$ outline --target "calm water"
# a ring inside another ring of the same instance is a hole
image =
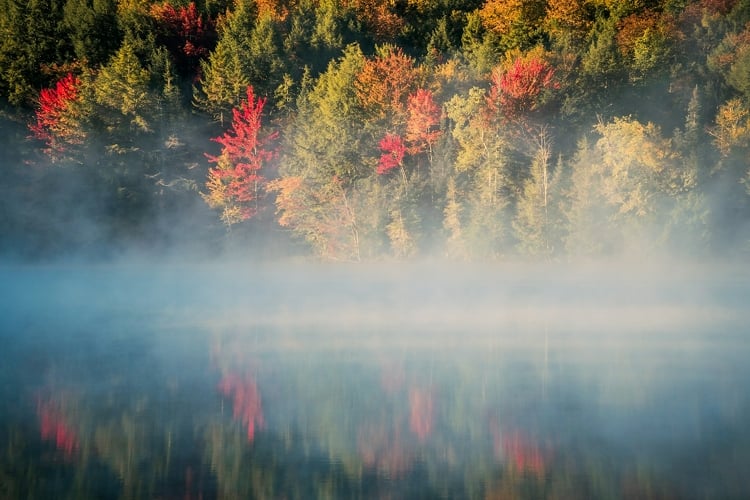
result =
[[[277,266],[249,268],[207,266],[128,266],[4,267],[0,271],[0,499],[113,498],[147,499],[282,498],[750,498],[750,281],[737,270],[624,269],[480,268],[415,267]]]

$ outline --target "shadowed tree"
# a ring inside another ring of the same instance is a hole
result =
[[[179,73],[183,75],[195,75],[199,68],[200,60],[207,58],[215,43],[216,33],[212,22],[199,13],[195,3],[191,2],[186,6],[175,7],[168,0],[160,4],[153,4],[150,9],[150,13],[157,22],[157,43],[164,45],[174,59]]]
[[[216,46],[207,59],[200,60],[201,76],[198,86],[193,91],[194,104],[200,109],[208,113],[223,126],[233,108],[238,107],[244,97],[247,86],[252,84],[246,56],[249,51],[249,42],[255,19],[255,11],[251,2],[238,0],[234,9],[218,26],[219,38]]]
[[[31,105],[40,88],[49,85],[50,81],[43,71],[45,67],[61,61],[60,53],[64,44],[63,39],[60,35],[58,26],[62,18],[62,3],[54,0],[0,0],[0,96],[15,106]]]
[[[119,46],[122,38],[117,19],[117,6],[115,0],[67,0],[64,7],[64,16],[62,22],[62,26],[66,31],[72,43],[76,58],[93,67],[97,67],[106,63]]]

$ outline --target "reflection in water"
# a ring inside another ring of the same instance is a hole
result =
[[[67,422],[63,412],[63,401],[56,402],[50,398],[43,400],[40,398],[37,404],[37,414],[40,424],[41,440],[53,443],[58,450],[63,452],[66,458],[72,458],[74,452],[79,448],[78,439],[75,431],[69,423]]]
[[[261,398],[256,382],[252,376],[247,374],[243,377],[236,374],[227,374],[221,380],[218,385],[219,392],[232,401],[233,411],[233,416],[236,420],[240,421],[247,430],[247,439],[251,444],[254,438],[256,427],[262,428],[264,421]]]
[[[658,305],[678,319],[676,326],[663,317],[630,318],[603,328],[602,317],[565,322],[557,302],[539,302],[539,289],[519,286],[510,306],[521,315],[503,316],[506,298],[473,297],[483,310],[494,305],[494,321],[461,321],[463,314],[476,314],[465,301],[452,309],[439,300],[438,321],[428,322],[429,303],[417,304],[419,320],[410,322],[394,307],[405,298],[404,290],[377,285],[388,308],[360,307],[384,317],[355,324],[350,310],[342,321],[314,315],[309,323],[284,317],[277,323],[258,313],[269,305],[243,307],[238,322],[224,309],[218,315],[177,298],[166,306],[154,298],[175,295],[183,285],[132,296],[137,310],[118,288],[125,276],[111,277],[111,289],[97,280],[96,308],[77,280],[80,303],[50,289],[71,291],[71,281],[49,281],[36,304],[6,304],[1,316],[0,395],[8,404],[0,419],[0,498],[234,499],[261,498],[747,498],[750,482],[744,472],[750,463],[750,402],[746,311],[723,306],[682,296]],[[597,303],[588,295],[583,309],[571,296],[564,298],[571,308],[594,310]],[[334,296],[317,296],[315,305],[331,312]],[[711,321],[687,321],[677,312],[682,307],[692,319],[710,317]],[[266,278],[269,289],[286,287]]]

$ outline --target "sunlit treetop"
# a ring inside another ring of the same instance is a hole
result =
[[[45,151],[53,160],[61,158],[69,146],[83,143],[85,135],[80,122],[80,114],[75,107],[80,95],[81,80],[70,72],[52,87],[40,90],[38,105],[35,115],[35,122],[29,126],[33,136],[47,145]]]
[[[209,206],[222,210],[222,219],[228,225],[248,219],[258,211],[258,198],[263,194],[266,181],[262,171],[276,155],[276,151],[269,146],[277,138],[278,132],[265,133],[262,129],[262,114],[266,102],[265,98],[256,97],[252,85],[246,88],[246,100],[237,108],[233,109],[233,118],[231,126],[224,134],[211,140],[223,145],[219,156],[205,154],[209,161],[216,165],[209,170],[207,186],[209,192],[203,196]]]
[[[406,108],[408,95],[416,88],[418,72],[414,59],[405,54],[400,47],[388,45],[379,48],[378,53],[373,57],[366,60],[364,66],[354,82],[357,95],[364,109],[376,118],[395,117],[403,116]]]
[[[441,109],[434,100],[432,92],[428,90],[419,88],[415,93],[408,95],[407,111],[408,119],[407,117],[405,140],[410,143],[412,154],[418,153],[433,145],[441,134],[439,127],[441,115]]]
[[[489,107],[510,119],[516,119],[527,113],[538,110],[541,105],[545,92],[560,87],[554,78],[556,70],[539,55],[531,54],[527,56],[519,56],[515,58],[509,67],[499,66],[494,69],[491,76],[491,85],[488,97]]]

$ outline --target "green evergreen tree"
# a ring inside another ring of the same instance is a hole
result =
[[[117,18],[117,6],[115,0],[67,0],[64,7],[62,25],[71,41],[77,60],[85,61],[91,66],[96,67],[107,62],[109,58],[120,45],[121,37],[119,30]]]
[[[64,37],[59,33],[58,26],[62,18],[62,6],[56,0],[0,0],[0,77],[0,97],[5,98],[12,106],[29,106],[39,89],[47,86],[62,75],[47,76],[43,70],[53,64],[68,62],[61,55],[65,47]]]
[[[249,79],[243,70],[243,64],[241,59],[242,49],[235,37],[227,36],[221,38],[207,60],[200,61],[202,76],[198,87],[194,87],[194,103],[200,109],[206,112],[223,127],[225,122],[231,118],[231,109],[237,107],[241,101],[243,93],[249,84]]]

